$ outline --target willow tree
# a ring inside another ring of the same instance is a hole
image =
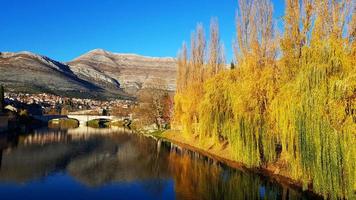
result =
[[[234,117],[237,122],[235,126],[236,132],[231,138],[236,144],[235,152],[237,157],[250,165],[259,165],[266,162],[271,156],[267,152],[271,150],[270,144],[263,141],[269,141],[265,138],[268,137],[267,130],[266,119],[268,115],[268,104],[274,98],[275,92],[275,71],[277,47],[275,29],[273,21],[273,5],[269,0],[255,1],[249,1],[239,0],[240,9],[236,20],[238,52],[235,52],[241,80],[237,82],[239,88],[232,98]],[[249,154],[245,155],[241,152],[248,150]]]
[[[275,95],[275,83],[274,79],[276,60],[275,62],[277,49],[275,33],[272,17],[273,7],[270,1],[240,1],[239,13],[236,18],[237,32],[235,58],[238,66],[236,70],[221,72],[205,83],[204,97],[200,105],[200,121],[199,125],[201,134],[201,140],[210,136],[218,140],[216,142],[222,141],[230,143],[233,150],[233,158],[250,166],[258,166],[270,159],[271,156],[266,151],[274,148],[267,148],[274,142],[266,142],[268,137],[266,119],[268,115],[268,105]]]
[[[240,10],[237,19],[237,39],[235,55],[237,70],[219,72],[206,81],[200,72],[216,64],[216,54],[211,53],[206,68],[197,49],[199,37],[193,37],[190,65],[194,72],[184,93],[189,106],[184,116],[196,116],[196,106],[198,106],[199,115],[193,125],[185,123],[184,127],[199,125],[200,140],[210,137],[216,138],[218,142],[227,140],[233,150],[232,158],[249,166],[274,165],[282,162],[284,165],[276,165],[288,176],[303,183],[306,188],[309,184],[317,192],[331,199],[342,198],[353,198],[356,185],[356,162],[354,158],[356,150],[355,129],[356,120],[355,111],[355,27],[356,21],[354,4],[351,0],[329,1],[314,1],[310,0],[296,1],[286,0],[285,30],[280,45],[280,61],[276,61],[278,46],[273,25],[272,14],[273,8],[270,1],[240,1]],[[215,42],[210,42],[210,52],[218,47]],[[216,38],[217,32],[212,29],[211,38]],[[205,90],[200,89],[202,81]],[[196,101],[198,96],[200,101]]]
[[[302,182],[305,187],[312,186],[314,191],[332,199],[354,197],[355,183],[355,173],[356,161],[354,157],[356,150],[355,132],[356,128],[350,110],[355,108],[355,68],[353,64],[355,60],[352,48],[352,39],[350,34],[345,34],[346,30],[351,30],[346,20],[354,18],[355,13],[350,11],[354,9],[354,4],[350,0],[330,1],[319,1],[312,2],[304,0],[300,6],[298,1],[287,1],[285,37],[282,41],[283,55],[280,69],[293,69],[281,71],[288,74],[289,79],[285,81],[278,94],[271,104],[270,122],[275,124],[274,133],[283,146],[281,159],[284,163],[288,163],[286,167],[291,177]],[[294,38],[292,32],[287,31],[296,29]],[[298,8],[305,12],[301,12],[294,10]],[[295,20],[288,21],[288,16]],[[292,46],[287,48],[287,44]],[[300,27],[300,23],[304,24]]]
[[[329,199],[346,198],[355,199],[356,181],[356,158],[356,139],[355,135],[356,125],[356,46],[355,42],[356,30],[355,2],[351,0],[337,0],[333,1],[313,0],[287,1],[284,20],[284,30],[281,39],[277,36],[273,23],[273,6],[269,0],[254,1],[250,0],[239,0],[239,12],[236,18],[236,32],[235,54],[236,70],[223,70],[204,77],[205,72],[216,68],[210,66],[216,66],[218,33],[215,29],[211,28],[209,48],[209,58],[205,62],[201,47],[206,43],[200,43],[203,34],[193,35],[191,43],[191,57],[187,64],[190,68],[186,88],[176,94],[178,108],[174,111],[181,113],[183,129],[191,133],[199,134],[202,142],[207,138],[213,138],[218,143],[230,144],[231,150],[230,158],[243,163],[250,167],[271,166],[276,169],[276,172],[289,177],[303,184],[305,188],[312,187],[314,191]]]

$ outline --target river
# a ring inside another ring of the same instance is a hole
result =
[[[65,130],[58,130],[45,128],[34,130],[27,134],[19,135],[13,133],[0,135],[0,147],[1,151],[0,164],[0,199],[5,200],[30,199],[73,199],[77,200],[100,199],[141,199],[145,200],[192,199],[202,200],[207,199],[221,200],[226,199],[288,199],[292,200],[307,199],[315,199],[312,195],[275,182],[270,179],[257,174],[232,169],[213,160],[165,142],[158,141],[123,129],[97,129],[82,127],[77,129]]]

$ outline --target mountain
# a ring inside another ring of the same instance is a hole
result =
[[[123,89],[130,94],[134,94],[140,89],[148,87],[158,87],[170,90],[175,90],[176,74],[176,62],[174,58],[164,58],[148,57],[132,54],[123,54],[113,53],[100,49],[96,49],[85,54],[67,63],[75,73],[85,80],[104,83],[106,88],[108,85],[115,85],[120,83]]]
[[[119,86],[114,90],[109,91],[95,83],[87,81],[78,77],[71,69],[68,65],[51,59],[47,57],[38,55],[28,52],[10,53],[4,52],[0,54],[0,84],[3,84],[9,90],[14,91],[32,93],[38,93],[43,92],[66,96],[86,98],[114,98],[118,97],[123,98],[127,96]]]
[[[174,58],[153,58],[130,54],[117,54],[98,49],[89,52],[69,62],[65,63],[56,61],[47,57],[27,52],[12,53],[8,52],[0,52],[0,84],[2,84],[11,91],[25,92],[32,93],[43,92],[66,96],[77,97],[110,99],[117,98],[130,98],[134,96],[138,90],[147,87],[163,87],[173,90],[175,89],[175,82],[176,64]]]

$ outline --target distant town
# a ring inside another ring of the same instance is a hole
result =
[[[25,104],[28,106],[35,106],[42,111],[42,114],[63,114],[63,112],[76,112],[81,113],[90,112],[93,114],[98,113],[102,114],[103,110],[110,111],[114,112],[121,109],[123,110],[128,109],[133,105],[133,102],[129,100],[119,100],[105,101],[90,99],[86,99],[63,97],[51,94],[43,93],[38,94],[18,93],[5,93],[5,102],[10,110],[18,109],[18,105]]]

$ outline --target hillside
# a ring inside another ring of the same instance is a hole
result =
[[[18,92],[38,93],[43,92],[73,97],[104,98],[129,98],[134,97],[136,92],[141,88],[149,86],[149,84],[168,85],[170,89],[175,89],[175,60],[171,58],[152,58],[135,55],[123,54],[116,54],[101,50],[93,50],[68,63],[59,62],[44,56],[37,55],[30,52],[22,52],[16,53],[4,52],[0,53],[0,84],[2,84],[11,91]]]
[[[75,73],[82,78],[88,81],[100,82],[105,84],[105,87],[118,84],[119,82],[124,90],[131,94],[135,94],[139,89],[152,86],[157,87],[163,87],[170,90],[175,90],[176,78],[176,63],[174,58],[162,58],[148,57],[132,54],[123,54],[113,53],[100,49],[96,49],[85,54],[67,63]]]

